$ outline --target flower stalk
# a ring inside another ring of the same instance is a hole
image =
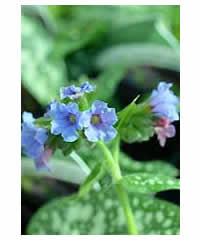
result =
[[[118,193],[120,202],[126,219],[127,225],[128,230],[130,235],[137,235],[137,229],[135,221],[130,204],[128,196],[121,183],[118,183],[118,182],[122,177],[118,159],[119,147],[119,140],[117,140],[114,142],[115,147],[112,149],[114,149],[114,153],[113,155],[104,143],[100,141],[99,140],[98,145],[101,149],[105,157],[106,162],[108,167],[109,170],[110,168],[110,172],[113,179],[116,184],[116,188]],[[113,158],[115,157],[116,159]]]

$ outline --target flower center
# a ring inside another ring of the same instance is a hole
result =
[[[101,119],[99,115],[98,114],[94,114],[91,119],[91,123],[95,125],[101,123]]]
[[[69,119],[70,123],[75,123],[76,121],[76,116],[72,114],[69,116]]]

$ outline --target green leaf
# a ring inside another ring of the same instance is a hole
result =
[[[92,192],[84,198],[78,198],[75,196],[54,200],[43,207],[34,215],[28,227],[27,233],[33,235],[126,235],[128,232],[126,227],[124,215],[115,191],[113,188],[105,192]],[[138,194],[131,194],[129,195],[132,208],[134,212],[136,220],[136,224],[140,235],[172,235],[179,234],[179,207],[170,203],[150,197]]]
[[[111,101],[114,94],[120,82],[125,74],[126,68],[122,67],[117,67],[119,68],[113,68],[105,70],[96,80],[97,89],[95,97],[95,99],[97,99],[105,101]],[[106,92],[105,90],[106,88]]]
[[[80,168],[75,162],[67,160],[61,159],[54,157],[51,158],[51,163],[50,163],[52,170],[51,172],[40,171],[36,170],[35,166],[34,165],[33,160],[23,157],[22,160],[21,166],[21,170],[22,176],[44,177],[48,177],[54,179],[60,180],[76,184],[80,184],[83,183],[87,176],[85,172],[83,172]]]
[[[172,49],[168,47],[160,45],[152,44],[148,44],[150,43],[145,44],[141,43],[142,44],[127,44],[116,46],[106,49],[99,54],[96,59],[96,64],[100,69],[109,68],[115,66],[116,68],[119,66],[126,66],[127,68],[132,67],[130,68],[141,66],[150,66],[167,69],[175,71],[180,71],[180,58],[179,54]]]
[[[132,159],[125,154],[126,153],[121,152],[119,162],[120,160],[120,166],[122,170],[123,175],[126,175],[134,173],[148,173],[165,175],[171,177],[176,177],[178,174],[178,169],[176,169],[173,165],[163,161],[159,160],[150,161],[140,162]]]
[[[127,22],[119,24],[115,24],[110,30],[110,31],[107,36],[107,42],[105,39],[105,44],[108,45],[117,45],[126,43],[141,42],[147,42],[150,38],[153,32],[155,32],[155,26],[156,18],[153,17],[145,19],[128,22]]]
[[[39,20],[35,18],[22,15],[21,21],[22,27],[22,32],[21,37],[22,41],[21,52],[21,61],[22,83],[25,88],[29,91],[36,100],[43,105],[45,105],[52,100],[52,98],[59,94],[59,88],[67,84],[67,75],[65,63],[62,59],[54,58],[54,54],[56,43],[54,38],[53,38],[39,21]]]
[[[136,105],[133,101],[132,103],[119,113],[119,121],[118,130],[123,141],[130,143],[136,142],[147,141],[151,137],[154,135],[153,118],[153,116],[149,108],[148,104],[140,104]]]
[[[34,121],[34,123],[35,125],[40,128],[45,128],[50,129],[51,127],[51,120],[53,119],[41,117],[37,119]]]
[[[97,165],[95,167],[91,172],[82,185],[80,186],[79,195],[82,196],[86,194],[91,190],[95,183],[103,177],[105,173],[105,169],[104,169],[102,164],[101,163],[97,163]],[[100,185],[96,185],[99,190]]]
[[[174,189],[180,189],[180,184],[179,180],[168,176],[155,174],[145,173],[136,173],[138,174],[133,174],[125,176],[119,181],[128,191],[136,192],[141,193],[153,193],[167,190]]]

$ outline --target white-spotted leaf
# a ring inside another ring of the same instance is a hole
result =
[[[57,199],[51,202],[39,210],[32,219],[28,227],[28,234],[33,235],[127,235],[128,233],[125,222],[124,215],[117,196],[113,188],[105,192],[90,192],[90,194],[83,198],[78,198],[75,196]],[[129,194],[131,205],[135,215],[137,227],[140,235],[174,235],[179,234],[179,207],[170,203],[150,197],[138,194]]]
[[[141,193],[152,193],[173,189],[180,189],[180,184],[179,179],[173,178],[165,175],[161,175],[149,173],[138,173],[129,175],[123,177],[119,182],[122,183],[125,188],[129,191]]]

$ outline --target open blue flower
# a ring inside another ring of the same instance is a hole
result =
[[[75,85],[69,86],[70,87],[65,87],[60,89],[60,98],[63,99],[64,99],[68,97],[73,100],[76,99],[77,99],[84,95],[84,93],[88,93],[95,90],[96,88],[96,86],[90,85],[89,82],[85,82],[81,87],[75,87]]]
[[[172,122],[176,120],[179,120],[179,116],[177,108],[179,101],[178,97],[170,90],[169,90],[172,86],[172,84],[170,83],[168,84],[164,82],[160,82],[158,86],[157,90],[153,90],[152,94],[150,98],[150,105],[152,106],[152,110],[155,115],[159,117],[163,117],[167,118]]]
[[[81,114],[79,111],[78,105],[75,103],[70,103],[66,105],[62,103],[56,102],[55,102],[50,105],[51,110],[50,108],[49,114],[52,119],[53,119],[51,123],[51,133],[55,135],[57,135],[61,134],[65,142],[73,142],[77,140],[79,136],[78,131],[76,130],[81,130],[82,128],[80,124],[79,125],[79,121]]]
[[[22,118],[23,116],[22,130],[21,139],[21,143],[25,154],[29,157],[34,160],[35,165],[37,169],[48,169],[48,165],[50,157],[50,154],[46,154],[46,150],[44,145],[47,141],[48,137],[46,129],[41,128],[37,128],[33,123],[35,119],[33,117],[31,113],[25,112],[24,112]],[[50,152],[48,149],[48,153]]]
[[[99,140],[105,141],[109,141],[113,139],[116,136],[117,132],[115,128],[113,126],[117,121],[117,117],[114,108],[109,108],[107,107],[107,103],[100,101],[97,100],[92,104],[91,109],[87,110],[81,114],[80,123],[85,129],[86,130],[84,132],[88,140],[92,142],[95,142]]]

